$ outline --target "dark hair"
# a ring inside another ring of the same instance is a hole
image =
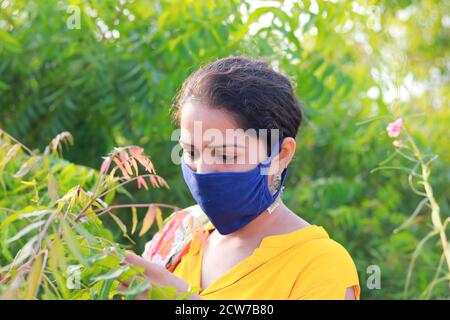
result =
[[[172,120],[179,125],[182,105],[192,99],[198,100],[211,107],[224,109],[230,112],[237,122],[244,130],[251,129],[268,129],[268,141],[270,141],[270,129],[279,129],[283,137],[296,137],[302,120],[302,107],[293,90],[293,85],[287,77],[271,68],[266,61],[239,56],[233,56],[217,60],[197,70],[186,79],[176,97],[172,110]]]

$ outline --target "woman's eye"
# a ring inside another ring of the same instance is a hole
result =
[[[237,159],[237,155],[219,155],[218,157],[220,158],[221,156],[222,160],[226,161],[233,160]]]
[[[194,150],[183,150],[183,153],[187,155],[190,159],[194,159],[196,156],[196,154]]]

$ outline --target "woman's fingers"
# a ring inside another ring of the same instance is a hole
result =
[[[176,288],[180,292],[186,292],[189,287],[188,283],[182,279],[174,275],[164,267],[156,263],[150,262],[139,256],[131,252],[127,251],[125,254],[125,262],[134,265],[143,267],[145,276],[149,279],[152,283],[164,286],[172,286]],[[190,298],[195,299],[200,299],[200,297],[195,294],[190,296]]]
[[[131,264],[137,265],[145,267],[148,263],[148,261],[142,258],[130,251],[126,251],[125,254],[125,261]]]
[[[127,251],[125,254],[125,262],[129,263],[134,265],[143,267],[145,276],[149,278],[153,282],[163,285],[167,285],[170,284],[170,279],[171,273],[167,269],[162,266],[152,262],[150,262],[139,256],[131,252]]]

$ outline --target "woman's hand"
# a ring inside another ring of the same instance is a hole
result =
[[[156,263],[150,262],[139,256],[131,252],[127,251],[125,255],[125,262],[132,265],[139,266],[144,268],[144,273],[148,280],[153,284],[164,286],[170,286],[174,287],[178,290],[178,294],[184,293],[189,290],[189,284],[182,279],[174,275],[164,267]],[[195,300],[202,300],[198,294],[192,294],[186,297]],[[146,300],[147,298],[147,292],[145,292],[135,299]],[[129,285],[123,282],[121,287],[126,287]]]

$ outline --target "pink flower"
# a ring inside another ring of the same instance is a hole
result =
[[[403,143],[402,142],[401,140],[394,140],[393,143],[394,147],[399,148],[401,147]]]
[[[388,136],[392,138],[397,137],[398,137],[402,129],[403,118],[399,118],[394,121],[395,122],[389,123],[389,124],[386,129],[388,133]]]

